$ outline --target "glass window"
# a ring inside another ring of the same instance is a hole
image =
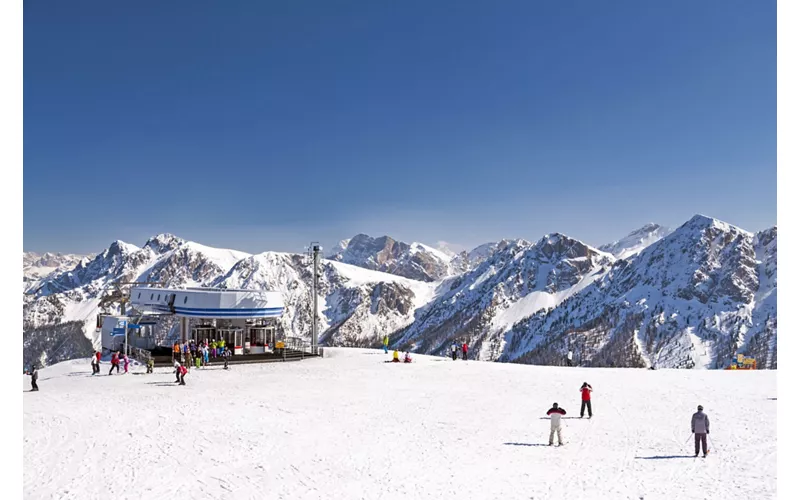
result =
[[[153,300],[154,294],[151,294],[151,296],[150,300]]]
[[[184,304],[186,304],[188,299],[188,296],[185,296],[184,299]]]
[[[142,298],[141,297],[141,292],[139,292],[137,298],[138,299]]]
[[[160,295],[159,293],[157,300],[158,301],[160,301]]]

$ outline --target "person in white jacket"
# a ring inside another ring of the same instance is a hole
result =
[[[175,368],[176,379],[175,383],[180,383],[180,368],[181,364],[180,363],[176,358],[173,363],[173,367]]]
[[[562,437],[561,416],[566,415],[566,411],[558,406],[558,403],[554,403],[552,407],[548,410],[547,415],[550,416],[551,424],[551,428],[549,438],[549,445],[552,447],[554,435],[557,434],[559,447],[563,445]]]

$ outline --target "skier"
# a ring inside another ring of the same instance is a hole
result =
[[[91,358],[91,360],[92,376],[93,376],[97,373],[98,369],[96,356],[95,358],[94,354]]]
[[[129,363],[129,359],[126,353],[123,358],[124,369],[124,373],[126,374],[128,373]]]
[[[404,359],[404,363],[411,363],[412,361],[412,360],[408,351],[406,351],[405,354]]]
[[[185,376],[188,372],[187,368],[181,364],[180,363],[179,370],[179,375],[180,373],[179,381],[179,385],[186,385],[184,379]]]
[[[226,348],[225,349],[223,353],[224,361],[224,369],[228,370],[228,364],[231,353],[230,349]]]
[[[154,359],[151,357],[149,357],[147,361],[147,369],[146,373],[153,373],[154,363]]]
[[[109,375],[111,375],[115,367],[117,370],[118,375],[119,373],[119,365],[120,361],[119,358],[119,354],[116,350],[112,355],[111,362],[111,367],[109,371]]]
[[[583,418],[585,409],[588,409],[589,420],[592,418],[591,398],[592,386],[585,382],[584,382],[580,389],[582,402],[581,407],[580,417]]]
[[[463,360],[467,360],[468,356],[468,347],[466,342],[464,342],[462,346],[462,350]]]
[[[454,341],[451,347],[451,351],[452,359],[455,361],[457,358],[457,345]]]
[[[395,349],[393,353],[393,357],[392,362],[400,362],[399,357],[399,353],[397,349]]]
[[[566,415],[566,411],[558,406],[558,403],[554,403],[551,409],[547,410],[547,415],[550,416],[551,422],[551,428],[549,438],[549,445],[552,447],[554,435],[557,434],[558,438],[558,445],[563,447],[561,420],[561,416]]]
[[[707,440],[707,434],[710,434],[710,426],[708,416],[703,411],[703,406],[699,405],[697,408],[698,411],[692,416],[691,423],[691,432],[694,433],[695,439],[695,457],[699,456],[700,447],[702,442],[703,458],[707,457],[708,453]]]
[[[173,367],[175,368],[176,380],[175,382],[178,383],[180,382],[181,363],[176,359],[173,363]]]
[[[31,391],[39,391],[38,384],[37,386],[38,374],[38,370],[36,365],[32,365],[31,378],[31,384],[32,388]]]
[[[385,335],[383,341],[384,350],[388,355],[388,351],[389,339],[388,335]]]

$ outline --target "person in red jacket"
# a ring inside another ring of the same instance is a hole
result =
[[[462,345],[462,350],[463,360],[467,360],[468,354],[468,347],[466,342],[465,341]]]
[[[580,389],[582,402],[581,407],[580,417],[583,418],[585,409],[588,409],[588,414],[590,419],[592,418],[591,399],[592,386],[588,383],[584,382]]]
[[[109,375],[111,375],[115,367],[119,375],[119,371],[120,367],[119,353],[115,351],[112,355],[111,362],[111,367],[109,371]]]

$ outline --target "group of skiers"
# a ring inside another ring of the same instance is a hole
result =
[[[119,351],[113,351],[111,358],[111,367],[108,374],[110,376],[115,368],[119,375],[119,371],[121,362],[123,365],[125,374],[127,374],[129,369],[130,361],[129,357],[125,354],[120,355]],[[95,352],[94,356],[92,357],[93,375],[100,373],[100,352]]]
[[[395,362],[400,363],[399,352],[396,348],[393,353],[393,357],[392,362]],[[403,362],[406,363],[411,363],[412,361],[409,351],[406,351],[404,357]]]
[[[198,344],[192,339],[187,342],[181,343],[175,342],[173,346],[173,362],[177,361],[185,363],[187,367],[193,365],[198,368],[201,366],[207,366],[210,358],[224,357],[229,349],[226,344],[224,339],[210,341],[206,339]]]
[[[451,346],[451,354],[453,361],[457,360],[458,356],[459,349],[461,350],[462,354],[462,359],[467,361],[468,357],[468,346],[466,342],[463,342],[459,348],[458,343],[454,341]]]

